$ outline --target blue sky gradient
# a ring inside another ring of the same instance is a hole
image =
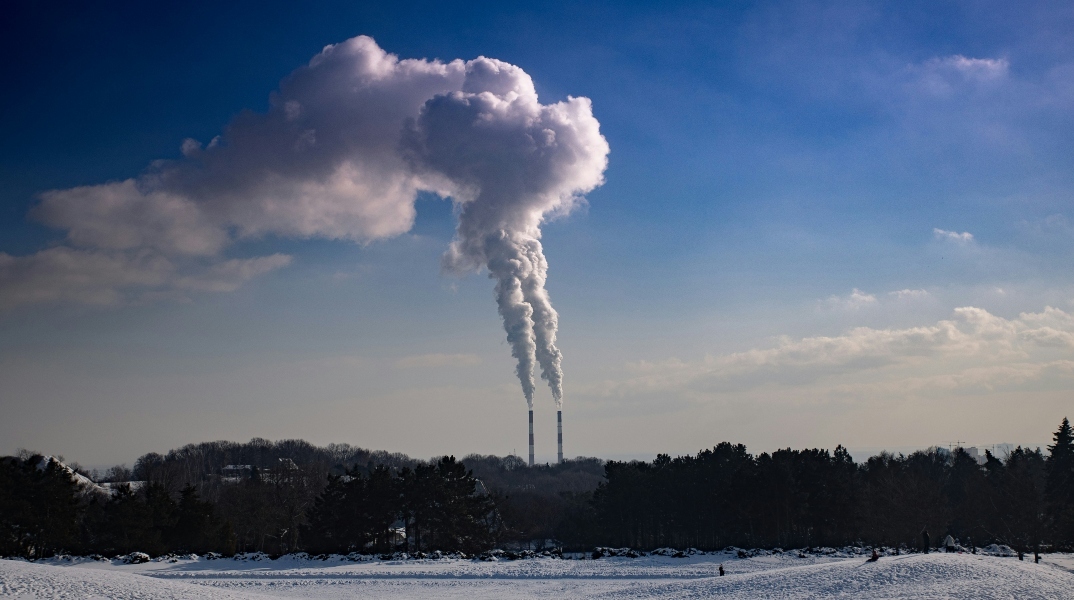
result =
[[[227,3],[189,2],[178,8],[126,2],[77,7],[22,3],[7,8],[0,37],[6,92],[0,102],[0,252],[23,257],[61,243],[65,235],[28,217],[41,192],[135,177],[157,159],[178,159],[183,139],[210,140],[242,109],[264,112],[280,81],[327,45],[365,34],[400,58],[496,58],[519,66],[531,76],[543,103],[588,96],[611,150],[604,185],[587,195],[587,207],[542,227],[567,376],[566,453],[611,456],[690,452],[726,439],[761,450],[782,446],[910,447],[968,438],[972,443],[1043,442],[1068,409],[1072,385],[1066,317],[1022,318],[1021,313],[1074,312],[1074,210],[1074,11],[1064,2],[910,2],[536,3],[521,9],[506,3]],[[441,275],[439,262],[456,226],[451,203],[431,196],[418,199],[418,219],[409,234],[368,244],[269,236],[232,245],[228,257],[288,253],[294,262],[229,292],[99,306],[65,303],[21,304],[0,314],[0,394],[10,417],[0,427],[1,452],[27,446],[93,463],[131,461],[140,453],[209,438],[302,437],[318,442],[341,441],[417,454],[506,453],[524,445],[524,411],[488,278]],[[818,338],[847,339],[859,327],[873,340],[955,319],[958,307],[977,307],[1003,322],[967,333],[968,339],[910,350],[869,341],[838,358],[755,358],[748,370],[728,357]],[[544,433],[537,451],[552,456],[552,415]],[[542,396],[537,411],[555,410]]]

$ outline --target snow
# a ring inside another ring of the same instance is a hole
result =
[[[652,600],[698,598],[814,598],[821,597],[876,598],[1074,598],[1074,554],[1046,554],[1041,564],[998,556],[946,553],[883,556],[877,563],[866,563],[864,557],[806,554],[793,551],[739,558],[738,553],[696,554],[680,557],[653,555],[637,558],[617,557],[592,560],[535,559],[511,561],[487,561],[463,559],[384,560],[367,558],[357,561],[337,556],[321,559],[293,555],[274,560],[259,555],[222,559],[203,557],[173,557],[132,565],[122,560],[54,559],[34,563],[0,559],[0,597],[31,598],[388,598],[507,598],[632,598]],[[728,576],[717,577],[719,564],[723,564]]]
[[[61,461],[52,456],[43,456],[36,465],[37,470],[44,471],[50,463],[54,463],[72,479],[77,484],[79,488],[85,492],[95,492],[105,494],[110,494],[110,492],[88,478],[78,473],[73,469]]]
[[[259,598],[250,592],[235,592],[188,583],[163,580],[120,571],[74,567],[63,567],[6,560],[0,560],[0,597],[22,599],[44,599],[101,600],[105,599],[128,600],[152,598],[172,600],[194,600],[218,598],[239,600]]]
[[[97,484],[102,488],[110,493],[114,493],[118,489],[123,486],[128,486],[132,491],[136,492],[144,488],[147,482],[145,481],[127,481],[123,482],[108,482]]]

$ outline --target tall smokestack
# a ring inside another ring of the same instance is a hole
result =
[[[557,418],[558,440],[558,462],[561,463],[563,462],[563,446],[562,423],[562,411],[557,409]]]
[[[533,419],[533,411],[532,408],[529,412],[529,466],[534,466],[534,442]]]

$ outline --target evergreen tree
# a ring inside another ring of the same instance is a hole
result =
[[[159,483],[151,482],[146,486],[143,496],[150,515],[153,530],[157,531],[165,539],[170,538],[177,517],[176,513],[177,507],[164,485]]]
[[[1068,549],[1074,547],[1074,432],[1068,420],[1065,416],[1053,437],[1054,444],[1048,446],[1049,454],[1046,465],[1047,482],[1046,487],[1046,498],[1049,516],[1052,520],[1056,541],[1060,546]]]
[[[279,508],[275,500],[271,484],[264,481],[258,469],[253,468],[249,477],[244,477],[240,481],[223,486],[219,491],[216,513],[220,518],[230,523],[235,531],[237,549],[244,552],[265,552],[273,549],[271,542],[275,539],[279,531],[278,516]]]
[[[1045,473],[1045,459],[1039,449],[1032,451],[1019,446],[1009,454],[1004,464],[1003,475],[995,481],[999,487],[997,496],[999,509],[998,517],[1000,528],[998,532],[1002,539],[1012,547],[1023,552],[1037,549],[1046,535],[1046,516],[1044,495],[1046,478]]]
[[[306,528],[307,547],[316,552],[342,552],[371,550],[381,552],[393,550],[391,526],[398,518],[401,511],[401,483],[387,467],[379,466],[371,469],[369,475],[365,477],[359,470],[348,470],[344,476],[330,476],[328,485],[314,503],[309,516],[309,524]]]
[[[391,551],[394,547],[391,527],[397,520],[400,514],[401,484],[384,465],[372,469],[365,483],[364,506],[361,511],[367,534],[373,550],[383,552]]]
[[[491,497],[477,494],[477,481],[464,465],[451,456],[445,456],[433,465],[418,465],[414,470],[404,469],[401,473],[402,511],[406,524],[408,545],[415,551],[435,550],[476,552],[489,548],[493,538],[492,531],[496,525],[495,507]]]
[[[1025,552],[1043,545],[1074,547],[1074,431],[1064,418],[1047,452],[1018,448],[1000,460],[986,450],[983,466],[961,450],[931,449],[906,456],[883,453],[857,466],[845,449],[785,449],[753,456],[740,444],[723,443],[693,455],[673,457],[662,453],[655,460],[528,467],[518,457],[471,457],[484,470],[480,489],[469,461],[446,457],[431,462],[344,468],[345,461],[322,471],[277,456],[290,451],[298,459],[321,456],[299,441],[255,441],[229,449],[226,443],[189,446],[186,451],[146,457],[135,466],[139,473],[156,473],[142,491],[120,486],[109,496],[81,491],[64,466],[40,457],[0,458],[0,554],[35,558],[71,549],[104,554],[230,551],[236,538],[244,549],[280,554],[300,547],[315,552],[392,551],[395,520],[404,519],[409,551],[481,551],[500,539],[541,544],[550,537],[582,550],[596,545],[687,548],[836,546],[860,542],[917,547],[923,527],[938,541],[947,534],[982,545],[999,541]],[[227,464],[259,464],[247,477],[234,477]]]
[[[214,516],[214,507],[212,503],[201,500],[195,488],[188,483],[180,492],[180,498],[175,511],[175,523],[168,538],[170,549],[177,552],[202,554],[214,551],[229,554],[233,553],[232,529],[228,523],[219,523]]]
[[[145,499],[134,493],[127,484],[114,489],[110,497],[102,502],[97,498],[93,498],[87,511],[87,519],[94,512],[93,507],[100,504],[99,517],[96,521],[96,533],[93,537],[93,545],[96,552],[107,555],[127,554],[137,551],[145,552],[154,555],[164,552],[162,531],[154,527],[153,514]]]
[[[79,507],[79,488],[69,474],[56,460],[45,461],[42,456],[36,455],[23,460],[12,458],[0,458],[0,551],[3,555],[36,558],[52,555],[63,550],[73,550],[77,542]]]
[[[949,476],[946,483],[946,495],[950,504],[950,519],[948,530],[950,534],[964,542],[969,539],[983,539],[988,536],[984,524],[988,508],[985,501],[987,495],[985,470],[978,464],[977,460],[961,448],[956,448],[949,460]]]
[[[457,462],[454,456],[442,458],[436,465],[436,474],[439,479],[440,497],[434,513],[436,517],[438,547],[449,550],[459,550],[472,553],[487,549],[491,544],[490,530],[495,520],[493,501],[488,496],[478,494],[477,481],[463,463]]]
[[[355,520],[351,504],[355,498],[355,486],[351,475],[337,476],[329,475],[328,483],[321,495],[316,498],[309,514],[304,537],[308,551],[316,553],[344,553],[354,550],[359,550],[360,537],[356,534]]]
[[[412,552],[419,552],[432,548],[435,541],[435,505],[437,494],[437,484],[434,467],[427,465],[417,465],[414,469],[404,468],[400,473],[402,496],[401,507],[406,529],[408,549]]]

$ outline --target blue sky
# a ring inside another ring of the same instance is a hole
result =
[[[1074,128],[1074,14],[1065,3],[773,3],[537,4],[522,10],[503,4],[319,4],[314,7],[245,3],[187,3],[180,9],[135,4],[61,10],[27,2],[3,24],[4,82],[0,111],[0,253],[22,258],[65,243],[65,233],[31,217],[42,192],[135,178],[157,159],[179,160],[183,139],[212,140],[242,109],[264,112],[282,80],[329,45],[363,34],[399,58],[497,58],[529,74],[543,103],[587,96],[611,151],[603,185],[586,194],[587,206],[541,227],[566,376],[566,454],[613,456],[693,451],[726,439],[760,450],[783,446],[912,447],[947,441],[1042,443],[1068,409],[1071,380]],[[416,454],[523,451],[525,410],[488,278],[442,275],[439,258],[451,241],[456,219],[450,202],[423,195],[409,233],[366,243],[272,234],[241,239],[226,250],[230,259],[285,253],[292,261],[223,292],[204,291],[158,299],[126,292],[104,304],[66,300],[12,303],[0,316],[0,391],[9,417],[0,428],[6,452],[23,445],[93,463],[130,461],[139,454],[202,439],[264,437],[340,441]],[[553,406],[546,395],[537,398],[539,455],[552,456]]]

